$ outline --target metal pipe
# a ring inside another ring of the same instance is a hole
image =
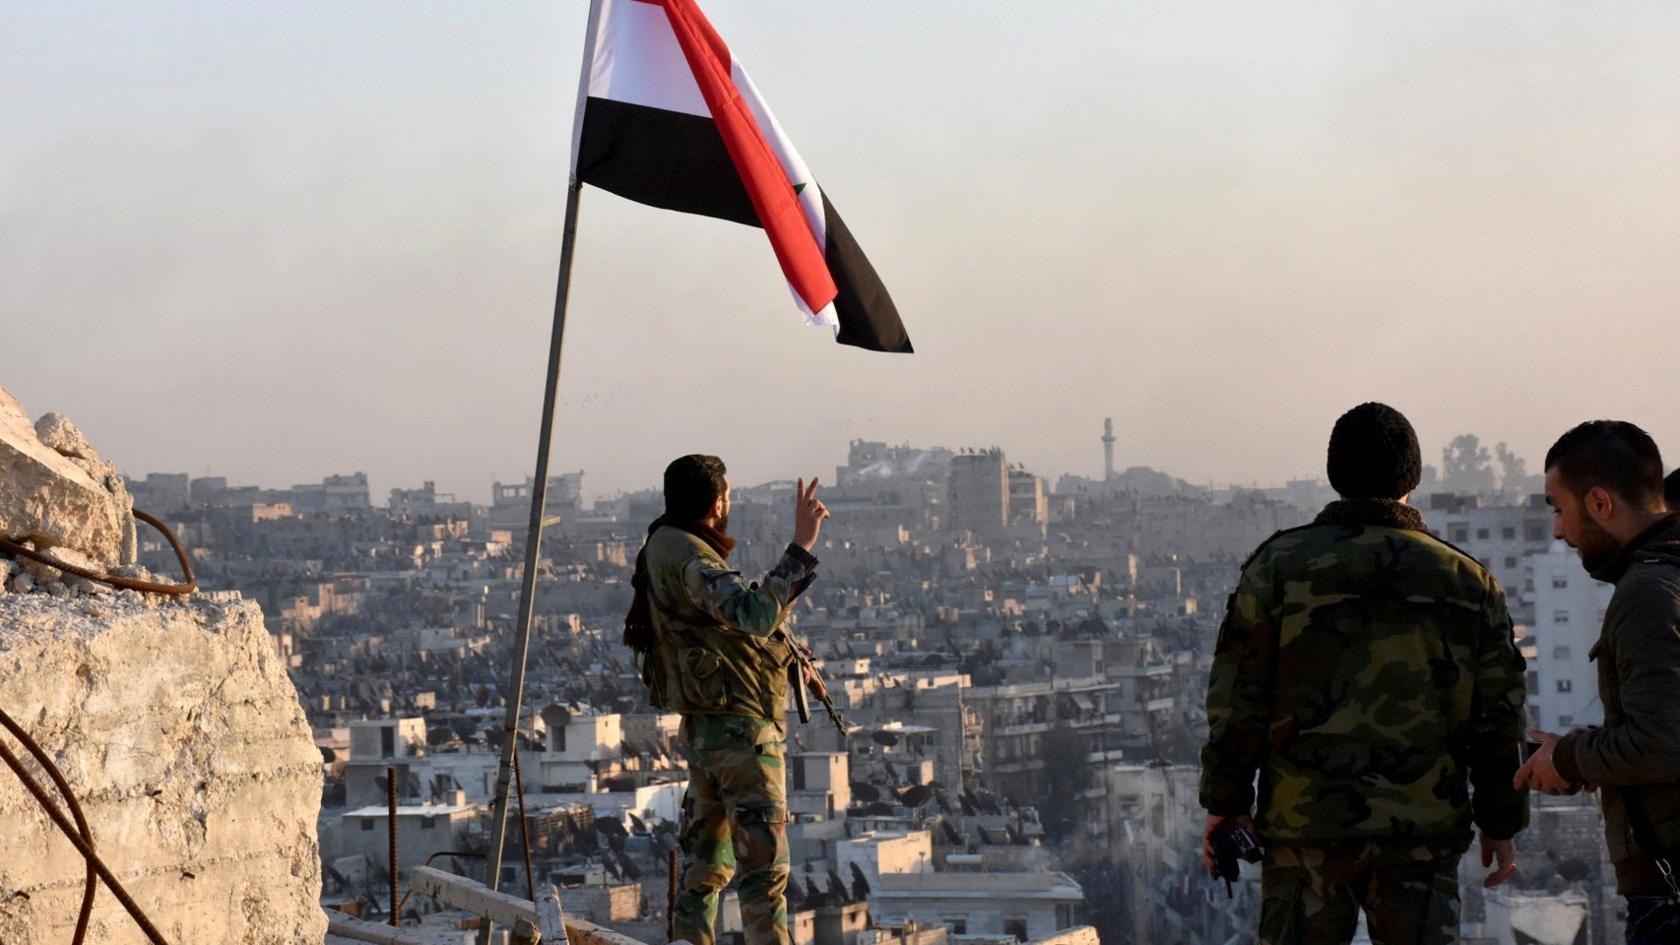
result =
[[[78,835],[69,821],[51,800],[6,744],[0,740],[0,757],[19,779],[49,817],[83,857],[89,862],[153,945],[169,945],[111,871],[86,842]]]
[[[546,493],[554,411],[557,399],[565,325],[576,240],[581,183],[577,176],[576,162],[602,0],[590,0],[574,119],[572,151],[562,231],[562,241],[544,394],[521,587],[516,638],[513,649],[511,686],[506,702],[503,744],[492,803],[491,841],[484,883],[492,892],[498,889],[506,830],[507,800],[524,686]],[[489,942],[491,923],[486,922],[479,941]]]
[[[667,906],[667,941],[673,943],[676,939],[676,907],[678,891],[679,874],[678,863],[678,850],[674,848],[668,851],[668,883]]]
[[[536,898],[534,889],[533,868],[528,823],[525,809],[519,753],[516,748],[513,759],[516,796],[518,800],[518,814],[520,818],[521,837],[527,882],[528,897],[534,902]]]
[[[389,924],[394,927],[399,925],[398,836],[398,798],[395,767],[387,767],[389,865],[390,909]]]
[[[170,595],[182,595],[191,593],[197,589],[196,577],[193,573],[188,555],[174,533],[161,521],[139,509],[131,509],[136,519],[153,527],[163,534],[174,552],[185,577],[184,583],[173,584],[120,577],[64,562],[0,537],[0,552],[17,557],[23,557],[63,572],[122,589]]]
[[[60,771],[41,747],[4,711],[0,709],[0,725],[12,734],[37,761],[63,797],[80,834],[91,850],[94,846],[93,837],[80,804]],[[71,945],[83,945],[97,889],[97,874],[90,861],[86,866],[84,893]]]

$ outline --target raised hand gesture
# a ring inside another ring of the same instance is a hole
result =
[[[830,516],[826,506],[814,496],[820,481],[814,476],[807,488],[803,478],[797,479],[795,501],[796,505],[793,543],[809,551],[815,547],[823,520]]]

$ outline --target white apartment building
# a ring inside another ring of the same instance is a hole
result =
[[[1597,689],[1597,668],[1588,656],[1598,637],[1614,586],[1593,580],[1584,570],[1575,551],[1557,541],[1545,553],[1528,556],[1533,578],[1533,617],[1529,637],[1537,652],[1530,667],[1531,697],[1535,717],[1529,721],[1547,731],[1558,732],[1602,722],[1603,712]]]

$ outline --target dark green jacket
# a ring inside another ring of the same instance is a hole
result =
[[[1556,746],[1554,760],[1559,773],[1572,782],[1598,786],[1609,852],[1618,874],[1618,890],[1625,895],[1666,893],[1667,889],[1651,857],[1664,853],[1680,867],[1680,517],[1670,517],[1639,536],[1593,577],[1616,584],[1598,640],[1589,655],[1597,662],[1599,690],[1604,712],[1604,725],[1568,733]],[[1627,815],[1630,798],[1640,806],[1659,850],[1641,849]]]
[[[1218,816],[1254,813],[1263,840],[1273,843],[1322,843],[1353,840],[1465,847],[1473,822],[1492,838],[1509,838],[1527,824],[1526,796],[1512,787],[1524,722],[1525,666],[1516,646],[1503,592],[1489,572],[1470,557],[1427,533],[1416,510],[1392,501],[1354,500],[1331,503],[1312,525],[1280,533],[1259,548],[1243,569],[1218,637],[1207,700],[1210,735],[1202,753],[1201,802]]]

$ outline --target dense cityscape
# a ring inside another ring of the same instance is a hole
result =
[[[1197,486],[1145,467],[1120,468],[1112,426],[1090,439],[1104,474],[1050,478],[1010,462],[1005,449],[923,447],[857,440],[821,494],[833,516],[816,551],[820,578],[796,606],[794,628],[816,654],[846,728],[843,736],[819,708],[807,725],[788,717],[792,939],[801,945],[978,944],[1044,940],[1077,925],[1093,925],[1105,942],[1217,944],[1253,941],[1259,871],[1226,888],[1201,867],[1197,757],[1207,730],[1203,702],[1215,635],[1243,559],[1273,532],[1308,522],[1335,494],[1318,480],[1266,488]],[[203,588],[236,590],[258,603],[312,725],[324,777],[319,825],[324,905],[383,919],[389,878],[428,864],[474,874],[487,847],[532,482],[492,483],[488,503],[438,493],[430,482],[376,499],[360,472],[281,489],[157,471],[128,478],[136,506],[164,518],[189,546]],[[502,888],[554,882],[568,911],[646,941],[664,940],[668,872],[687,774],[674,740],[679,717],[653,711],[621,635],[641,535],[664,508],[658,489],[587,500],[582,470],[550,479],[520,744],[520,828],[507,831]],[[1522,459],[1467,435],[1455,438],[1412,499],[1434,532],[1483,561],[1506,588],[1528,666],[1530,722],[1556,732],[1595,721],[1598,708],[1587,657],[1609,594],[1551,534],[1550,515]],[[1532,826],[1518,838],[1518,881],[1484,893],[1470,857],[1461,871],[1466,942],[1620,940],[1614,885],[1593,801],[1533,795]],[[740,543],[730,563],[751,575],[774,564],[792,528],[793,482],[735,483],[729,531]],[[466,918],[413,895],[401,920],[445,932]],[[161,573],[173,565],[166,545],[141,543],[141,562]],[[396,772],[396,864],[390,857],[387,771]],[[739,933],[739,910],[726,900],[719,933]]]

